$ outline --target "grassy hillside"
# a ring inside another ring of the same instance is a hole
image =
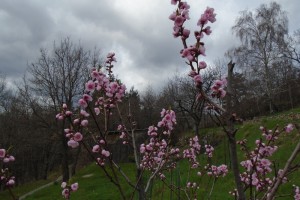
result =
[[[78,200],[98,200],[121,199],[114,185],[107,180],[101,169],[94,164],[90,164],[78,172],[76,176],[72,178],[71,182],[79,182],[79,190],[72,195],[71,199]],[[200,188],[198,191],[198,199],[207,199],[209,193],[214,183],[211,199],[234,199],[227,193],[234,188],[234,184],[231,172],[226,177],[215,180],[206,176],[200,177],[196,175],[196,171],[189,171],[188,162],[178,162],[178,169],[171,172],[167,173],[167,181],[172,182],[173,186],[186,185],[188,173],[191,180],[200,183]],[[291,111],[286,112],[266,117],[263,117],[248,121],[243,124],[238,126],[239,130],[237,133],[238,140],[245,137],[248,141],[248,145],[253,147],[256,139],[260,138],[261,134],[258,127],[263,126],[273,130],[277,125],[282,128],[288,123],[292,122],[295,123],[300,123],[300,109],[296,109]],[[216,141],[218,144],[216,148],[212,162],[217,165],[224,163],[230,166],[227,139],[223,132],[218,128],[201,130],[201,134],[207,135],[208,140]],[[283,168],[284,164],[293,150],[296,144],[300,140],[300,136],[295,130],[291,133],[282,135],[278,141],[279,150],[274,155],[271,159],[275,164],[277,169]],[[62,199],[61,193],[60,182],[45,189],[41,190],[30,196],[25,200],[51,200]],[[180,191],[176,190],[172,193],[161,181],[157,180],[153,183],[151,199],[177,199],[175,193]],[[285,195],[292,192],[292,182],[296,184],[300,185],[300,172],[299,170],[287,178],[291,181],[281,186],[279,195]],[[129,174],[130,178],[134,179],[134,163],[122,164],[122,169]],[[33,188],[26,185],[13,189],[17,195],[24,193]],[[129,199],[132,189],[125,184],[123,179],[122,182]],[[8,191],[0,192],[0,199],[9,199]],[[241,162],[244,158],[243,153],[238,153]],[[42,182],[35,182],[35,186],[45,184]],[[184,199],[185,194],[181,191],[180,196]],[[288,195],[281,199],[292,199]],[[204,158],[201,158],[201,164],[205,163]],[[300,163],[300,158],[297,158],[297,163]]]

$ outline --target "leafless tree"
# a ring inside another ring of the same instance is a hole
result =
[[[281,10],[280,5],[272,1],[269,5],[263,4],[254,12],[246,10],[242,11],[233,28],[233,32],[238,36],[241,42],[240,46],[230,51],[233,54],[238,65],[244,67],[248,73],[248,78],[262,81],[260,85],[263,95],[267,95],[270,112],[273,112],[274,107],[273,102],[274,96],[278,93],[276,85],[277,85],[280,78],[277,72],[280,67],[286,67],[278,64],[282,62],[282,54],[280,49],[285,45],[285,37],[288,32],[288,20],[285,12]]]
[[[80,45],[75,45],[68,37],[58,44],[54,42],[53,50],[49,51],[45,49],[40,49],[40,56],[37,61],[31,64],[28,69],[29,75],[23,88],[20,88],[20,91],[30,104],[33,114],[35,114],[41,123],[50,130],[54,128],[55,131],[51,131],[49,136],[60,141],[60,150],[62,161],[61,165],[63,174],[63,180],[66,181],[69,179],[69,164],[68,154],[69,154],[66,137],[65,137],[63,128],[58,127],[64,127],[55,122],[53,116],[58,113],[63,103],[65,103],[70,108],[74,107],[75,103],[78,99],[79,95],[83,93],[84,89],[84,84],[88,78],[88,67],[94,67],[98,64],[99,60],[96,55],[86,50]],[[73,168],[73,174],[75,169]]]

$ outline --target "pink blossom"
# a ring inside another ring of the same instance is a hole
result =
[[[199,65],[199,69],[205,69],[207,66],[206,62],[202,61],[200,61],[198,67]]]
[[[183,24],[185,20],[185,18],[181,16],[176,16],[175,18],[174,25],[178,27],[181,27]]]
[[[203,32],[195,31],[194,34],[196,39],[199,40],[203,37]]]
[[[66,116],[71,116],[73,113],[71,111],[67,111],[65,112]]]
[[[211,28],[212,27],[208,26],[204,29],[203,28],[203,32],[207,35],[210,35],[212,33]]]
[[[11,162],[15,161],[15,157],[11,155],[9,157],[9,161]]]
[[[288,133],[290,133],[294,128],[293,124],[289,124],[285,127],[285,131]]]
[[[195,82],[196,86],[198,86],[202,84],[202,78],[199,74],[195,76],[193,77],[195,78],[193,78]]]
[[[80,120],[79,118],[75,119],[73,121],[74,124],[79,124]]]
[[[61,188],[65,188],[67,185],[67,183],[66,182],[62,182],[61,184]]]
[[[16,183],[15,182],[13,179],[9,179],[7,183],[5,184],[8,186],[12,186]]]
[[[202,45],[200,45],[199,49],[199,53],[204,56],[206,56],[205,51],[205,47]]]
[[[178,3],[176,2],[180,0],[171,0],[171,4],[174,5],[175,5]]]
[[[192,48],[186,48],[185,50],[184,48],[181,54],[182,57],[185,58],[186,58],[190,61],[194,61],[195,58],[194,57],[192,52]]]
[[[70,139],[67,144],[69,144],[67,145],[73,148],[75,148],[79,146],[79,143],[76,141],[72,139]]]
[[[80,132],[76,132],[74,136],[74,140],[77,142],[81,141],[83,138],[82,134]]]
[[[90,95],[86,94],[85,95],[84,93],[83,98],[86,102],[91,102],[93,99]]]
[[[72,191],[77,191],[79,186],[78,187],[78,183],[73,183],[71,186]]]
[[[176,15],[176,12],[173,12],[169,17],[170,20],[174,21],[176,17],[177,13]]]
[[[105,144],[105,141],[104,140],[100,140],[99,143],[101,144]]]
[[[82,120],[81,122],[81,126],[86,127],[88,126],[88,120],[84,119],[86,120]]]
[[[96,79],[100,78],[99,72],[98,72],[95,70],[93,70],[91,74],[91,77],[95,79],[96,77]]]
[[[94,110],[96,115],[99,115],[100,114],[100,110],[99,107],[95,107]]]
[[[179,6],[180,10],[187,11],[189,11],[187,10],[191,7],[190,6],[187,2],[182,2],[184,1],[180,2]]]
[[[201,17],[198,22],[197,25],[202,26],[208,23],[209,20],[210,22],[213,23],[216,21],[215,15],[216,16],[215,12],[214,14],[214,9],[212,8],[207,7],[207,8],[204,13],[204,14],[201,15]]]
[[[183,9],[181,15],[185,20],[189,20],[190,19],[189,14],[189,10],[187,9]],[[188,3],[187,5],[189,6]]]
[[[84,110],[82,110],[81,109],[80,114],[85,117],[89,117],[91,115],[89,113]]]
[[[101,153],[103,156],[108,157],[110,156],[110,152],[103,149]]]
[[[84,99],[80,99],[79,102],[78,102],[81,107],[86,108],[87,107],[87,103]]]
[[[188,75],[193,78],[194,77],[197,75],[197,74],[198,73],[193,70],[191,70]]]
[[[296,200],[300,200],[300,190],[298,186],[294,186],[295,189],[294,190],[295,196],[294,194],[294,199]]]
[[[62,194],[64,198],[69,199],[70,195],[70,193],[69,189],[63,189]]]
[[[4,149],[0,149],[0,158],[4,158],[6,154],[6,150]]]
[[[97,153],[95,152],[99,152],[100,148],[100,146],[98,145],[94,145],[92,149],[92,152]]]
[[[85,90],[89,92],[93,92],[95,89],[95,83],[91,80],[89,80],[85,85]]]
[[[183,29],[182,34],[183,38],[185,38],[185,39],[189,37],[190,33],[190,30],[186,29]]]
[[[142,144],[140,148],[140,153],[142,153],[142,155],[145,151],[146,150],[144,144]]]

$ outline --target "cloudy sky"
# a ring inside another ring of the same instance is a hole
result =
[[[168,18],[175,8],[168,0],[0,0],[0,72],[5,74],[9,81],[18,80],[25,73],[27,65],[37,60],[40,48],[52,49],[53,41],[59,41],[69,36],[75,44],[79,42],[87,49],[92,50],[96,47],[100,49],[103,57],[108,52],[112,51],[116,52],[118,62],[115,66],[115,71],[118,76],[129,87],[133,86],[141,91],[149,85],[157,89],[172,76],[177,73],[187,73],[188,69],[179,54],[181,47],[180,41],[172,37],[172,23]],[[253,0],[249,1],[237,0],[187,0],[191,6],[190,13],[191,20],[187,22],[187,27],[194,30],[198,19],[207,6],[215,8],[217,15],[217,20],[212,26],[213,34],[205,39],[207,56],[205,60],[212,63],[215,59],[223,57],[225,51],[237,44],[237,40],[232,34],[231,29],[240,11],[247,9],[253,10],[263,3],[269,3],[269,0]],[[300,0],[295,0],[276,0],[288,14],[290,31],[300,28],[299,22],[300,16]]]

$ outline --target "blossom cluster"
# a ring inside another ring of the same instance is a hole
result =
[[[213,146],[209,145],[205,145],[204,148],[205,146],[205,153],[208,157],[212,157],[213,156],[213,152],[214,150]]]
[[[227,175],[228,171],[228,169],[227,165],[223,164],[222,164],[219,166],[212,165],[210,166],[208,165],[205,167],[208,172],[206,173],[210,176],[213,176],[217,178],[221,176],[223,177]]]
[[[158,122],[157,126],[160,127],[164,128],[164,130],[163,134],[171,135],[170,134],[173,129],[173,126],[176,125],[177,121],[176,123],[176,116],[174,111],[172,110],[168,110],[164,109],[161,111],[161,115],[162,119],[160,122]]]
[[[93,153],[97,153],[98,157],[97,158],[97,164],[101,166],[104,166],[105,164],[106,159],[110,156],[110,152],[107,150],[106,149],[106,144],[104,140],[102,139],[100,139],[97,144],[93,146],[92,151]]]
[[[222,79],[224,80],[216,80],[211,88],[212,92],[211,96],[214,98],[221,98],[225,97],[226,93],[227,92],[223,89],[226,87],[227,83],[226,79]]]
[[[78,183],[74,183],[70,185],[69,186],[66,182],[62,182],[61,186],[63,190],[62,193],[63,197],[66,199],[70,199],[71,192],[73,192],[77,191],[79,187]]]
[[[93,68],[90,75],[92,80],[88,80],[85,84],[85,92],[78,102],[81,109],[78,117],[73,120],[71,127],[65,130],[65,135],[68,139],[68,146],[75,148],[79,146],[79,142],[83,140],[83,136],[82,131],[74,131],[77,130],[82,130],[88,126],[91,109],[87,109],[89,105],[92,106],[93,99],[94,101],[93,110],[95,115],[99,115],[102,113],[111,114],[111,109],[115,108],[117,103],[122,101],[123,96],[124,98],[126,87],[120,81],[116,80],[112,77],[112,63],[116,61],[115,54],[110,52],[107,56],[106,64],[107,64],[106,68],[108,72],[107,74],[103,72],[99,69]],[[63,104],[62,111],[55,116],[59,120],[64,120],[65,118],[73,116],[73,114],[68,108],[66,104]],[[103,163],[101,159],[101,163]],[[104,154],[107,155],[107,153]]]
[[[0,183],[3,183],[6,187],[10,187],[14,185],[15,185],[15,177],[11,175],[9,170],[6,166],[5,168],[2,168],[0,172]],[[6,150],[7,149],[0,149],[0,161],[1,161],[6,164],[10,162],[16,161],[15,160],[14,156],[10,155]]]
[[[56,119],[59,120],[63,120],[67,117],[71,117],[73,113],[69,110],[68,109],[67,104],[63,104],[61,112],[56,115]]]
[[[183,158],[187,158],[188,159],[190,163],[192,168],[198,168],[199,166],[199,162],[197,160],[197,155],[199,155],[200,154],[201,146],[199,143],[198,137],[196,136],[194,137],[189,139],[189,148],[184,150],[183,151]]]
[[[270,179],[270,174],[272,171],[272,162],[268,158],[274,154],[279,147],[274,144],[278,137],[281,132],[277,128],[273,131],[274,130],[269,130],[264,127],[260,127],[265,142],[261,139],[255,141],[256,146],[254,150],[246,153],[248,159],[241,162],[240,164],[244,167],[245,171],[240,175],[242,180],[246,186],[254,186],[258,192],[259,191],[266,189],[272,185],[276,179],[276,177]],[[283,170],[279,169],[276,174],[282,179],[282,182],[286,182],[288,178],[284,177]],[[246,144],[247,140],[237,142],[242,146],[242,150],[246,150],[247,148]],[[293,126],[290,124],[285,127],[284,131],[289,132],[291,131]]]
[[[11,162],[15,161],[15,160],[14,156],[11,155],[7,153],[8,152],[4,149],[0,149],[0,160],[1,160],[5,163]]]
[[[155,126],[150,126],[148,129],[148,135],[150,138],[149,143],[145,144],[141,144],[140,149],[140,153],[142,157],[140,164],[140,167],[159,174],[160,178],[165,178],[164,174],[161,172],[163,168],[176,168],[176,163],[174,160],[179,157],[180,150],[177,148],[171,148],[168,143],[170,138],[171,131],[173,130],[173,127],[176,123],[176,117],[175,112],[171,110],[167,110],[163,109],[161,113],[162,120],[158,123],[157,127]],[[158,127],[162,128],[163,133],[158,133]],[[163,135],[168,137],[166,139],[162,139]]]
[[[294,184],[294,191],[295,195],[294,193],[294,199],[296,200],[300,200],[300,191],[299,186],[295,186]]]
[[[197,42],[193,45],[187,46],[186,41],[190,34],[190,30],[189,30],[184,27],[184,23],[189,19],[189,10],[190,6],[187,3],[180,0],[173,0],[170,2],[174,5],[176,5],[178,1],[178,6],[176,10],[168,18],[174,22],[173,31],[173,36],[177,38],[177,37],[181,37],[185,48],[180,51],[182,57],[187,59],[190,63],[191,66],[193,61],[197,66],[197,72],[193,66],[191,70],[197,74],[192,73],[192,77],[197,80],[199,80],[199,77],[194,78],[194,76],[199,75],[200,70],[206,68],[206,64],[203,60],[198,63],[198,56],[202,55],[205,56],[205,50],[204,43],[199,40],[203,38],[204,34],[209,35],[212,33],[210,26],[204,26],[209,22],[214,23],[216,20],[214,10],[215,9],[207,7],[207,8],[198,21],[197,25],[200,26],[200,30],[193,33]]]
[[[123,144],[128,144],[130,138],[128,132],[127,134],[127,130],[125,126],[120,124],[119,126],[118,124],[117,130],[121,132],[121,133],[119,137],[122,141],[123,139]]]

